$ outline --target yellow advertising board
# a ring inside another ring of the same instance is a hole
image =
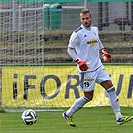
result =
[[[67,107],[71,106],[76,99],[83,95],[83,93],[79,88],[79,84],[78,75],[77,71],[76,66],[5,66],[3,67],[2,68],[2,102],[3,106],[22,107]],[[116,92],[118,96],[120,103],[121,106],[133,106],[133,96],[132,98],[133,92],[133,66],[124,65],[119,66],[113,65],[112,65],[105,66],[106,69],[111,76],[114,85],[116,89]],[[104,96],[104,90],[100,85],[96,84],[95,89],[94,97],[92,101],[91,102],[86,104],[85,106],[102,106],[111,105],[109,104],[109,100],[108,98]]]

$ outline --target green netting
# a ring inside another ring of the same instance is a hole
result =
[[[83,0],[72,0],[74,1],[70,0],[43,0],[45,4],[46,3],[52,3],[52,2],[56,3],[54,2],[59,3],[72,3],[79,2],[83,2]],[[14,0],[15,1],[15,2],[24,3],[36,3],[40,1],[41,0]],[[0,0],[0,2],[5,3],[11,3],[13,0],[5,0]]]
[[[11,0],[0,0],[0,2],[7,3],[9,3],[13,1]]]
[[[84,0],[43,0],[45,4],[46,3],[58,2],[57,3],[59,2],[60,3],[75,3],[76,1],[76,3],[80,2],[84,2]],[[88,0],[88,2],[132,2],[132,0]],[[20,3],[35,3],[41,0],[14,0],[15,1],[19,2]],[[0,0],[1,2],[8,3],[12,2],[13,0]]]
[[[78,2],[83,2],[85,0],[44,0],[45,3],[54,2],[66,3],[67,1],[67,3]]]
[[[89,2],[132,2],[132,0],[89,0]]]

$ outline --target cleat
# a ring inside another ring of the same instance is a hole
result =
[[[73,121],[72,118],[72,117],[67,116],[65,112],[62,114],[62,116],[66,121],[68,124],[69,125],[73,127],[77,127],[76,126]]]
[[[117,124],[120,125],[125,124],[123,123],[130,122],[132,119],[133,121],[133,116],[123,116],[117,120]]]

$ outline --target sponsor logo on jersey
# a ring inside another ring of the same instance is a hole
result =
[[[92,46],[96,45],[97,41],[96,38],[91,38],[87,43],[91,46]]]
[[[85,79],[85,81],[90,81],[90,82],[95,80],[92,78],[90,79]]]

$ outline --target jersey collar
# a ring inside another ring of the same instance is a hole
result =
[[[88,27],[86,27],[82,25],[81,26],[82,28],[87,30],[90,31],[92,26]]]

